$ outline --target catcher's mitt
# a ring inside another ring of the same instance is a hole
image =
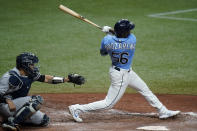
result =
[[[72,73],[68,75],[68,76],[69,81],[67,81],[75,84],[80,85],[81,85],[85,83],[85,78],[82,76],[78,74],[76,74]]]

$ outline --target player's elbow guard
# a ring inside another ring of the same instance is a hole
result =
[[[100,49],[100,54],[103,56],[107,55],[109,53],[107,51]]]

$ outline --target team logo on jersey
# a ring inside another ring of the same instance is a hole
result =
[[[111,50],[120,49],[128,49],[132,50],[135,49],[135,44],[129,43],[112,43],[105,45],[105,49],[109,50],[113,49]]]

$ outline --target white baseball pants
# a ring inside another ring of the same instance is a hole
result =
[[[155,107],[158,111],[163,107],[165,107],[152,92],[148,87],[144,81],[131,69],[130,70],[120,69],[120,71],[119,71],[113,68],[115,67],[110,67],[109,71],[111,82],[111,84],[109,89],[107,95],[104,100],[98,101],[91,103],[77,106],[77,108],[81,110],[83,112],[94,111],[99,110],[112,108],[121,98],[123,95],[127,87],[130,87],[134,89],[142,95],[143,95],[146,100],[148,101],[151,106]]]

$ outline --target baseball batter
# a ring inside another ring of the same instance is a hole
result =
[[[111,84],[108,91],[107,95],[104,100],[82,105],[77,104],[69,106],[69,110],[75,121],[80,122],[84,121],[80,118],[80,113],[84,112],[101,110],[105,109],[109,109],[113,107],[120,99],[123,95],[127,87],[130,87],[134,89],[142,95],[148,101],[150,105],[154,107],[158,110],[160,119],[165,119],[176,115],[180,113],[180,111],[172,111],[167,109],[158,99],[152,92],[148,87],[144,81],[132,70],[132,61],[134,56],[136,45],[136,39],[135,35],[131,32],[135,27],[135,25],[131,22],[125,19],[122,19],[116,23],[114,27],[115,35],[111,35],[110,33],[111,27],[107,26],[103,26],[103,32],[107,33],[107,34],[103,39],[101,43],[100,53],[102,56],[109,55],[111,59],[112,65],[109,70],[109,74],[111,79]]]
[[[85,80],[84,77],[77,74],[69,74],[67,78],[61,77],[56,77],[49,75],[41,75],[37,66],[35,65],[37,64],[39,60],[37,56],[33,53],[25,52],[17,56],[16,61],[16,67],[10,70],[3,75],[0,79],[0,115],[4,118],[4,122],[6,122],[2,124],[2,128],[15,131],[19,130],[19,125],[26,123],[27,123],[38,126],[47,126],[49,123],[49,117],[44,113],[40,111],[40,109],[44,101],[42,97],[38,95],[34,96],[28,96],[28,93],[31,87],[31,84],[36,81],[54,84],[69,82],[80,85],[84,84]]]

